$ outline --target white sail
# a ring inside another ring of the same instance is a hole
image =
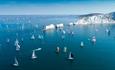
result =
[[[64,30],[61,31],[63,32],[61,33],[66,34],[66,31]]]
[[[72,57],[72,53],[70,51],[68,59],[71,60],[75,59]]]
[[[19,64],[17,58],[15,57],[13,66],[14,65],[15,66],[19,66]]]
[[[106,29],[106,32],[109,36],[110,34],[110,30],[108,29]]]
[[[35,50],[33,50],[32,55],[32,59],[36,59],[37,57],[35,53]]]
[[[18,43],[19,44],[18,38],[17,40],[16,38],[15,45],[15,47]]]
[[[16,46],[16,50],[19,51],[20,49],[20,45],[18,43]]]
[[[92,38],[92,42],[95,43],[96,41],[96,37],[94,35]]]
[[[60,52],[60,48],[58,46],[56,49],[57,54],[58,53]]]
[[[67,47],[64,47],[64,51],[66,54],[67,50]]]
[[[82,41],[80,45],[82,48],[84,45],[84,43]]]
[[[19,51],[20,49],[20,47],[18,39],[16,39],[15,44],[14,44],[16,48],[16,51]]]
[[[33,35],[32,34],[31,39],[35,39],[35,36]]]
[[[40,39],[43,39],[44,38],[43,35],[38,35],[39,40]]]
[[[109,29],[106,29],[107,34],[109,31]]]

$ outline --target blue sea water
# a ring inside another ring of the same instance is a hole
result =
[[[69,23],[77,20],[77,16],[22,16],[24,15],[18,16],[19,15],[15,16],[0,16],[0,70],[115,70],[115,25],[113,24],[106,24],[94,25],[80,25],[68,27],[67,24]],[[72,35],[68,32],[65,32],[67,33],[63,35],[63,34],[59,29],[46,32],[43,32],[43,27],[48,24],[56,24],[58,23],[64,23],[64,26],[65,24],[64,30],[72,32],[74,32],[74,35]],[[33,60],[31,58],[33,48],[34,49],[39,48],[39,47],[43,49],[35,54],[39,57],[37,59]],[[17,52],[15,49],[14,42],[17,38],[18,39],[21,46],[21,50]],[[73,53],[75,59],[72,62],[68,60],[67,59],[70,51],[71,52]],[[97,40],[95,45],[90,42],[89,39],[93,38],[91,37],[95,35]],[[13,65],[14,61],[14,57],[17,57],[18,63],[19,61],[19,65],[18,67],[14,67]],[[55,53],[57,45],[61,49],[59,54],[57,54]],[[38,39],[38,35],[43,35],[44,38],[42,40]],[[105,30],[108,28],[111,32],[110,35],[107,34]],[[83,41],[85,46],[84,47],[80,47],[80,42]],[[67,49],[67,53],[65,53],[64,54],[63,49],[66,45]],[[35,35],[35,40],[32,40],[30,39],[33,34]],[[21,26],[24,25],[24,29],[22,30],[21,31]],[[8,38],[11,41],[8,43],[6,42]],[[64,39],[62,39],[62,36],[64,36]],[[21,40],[23,37],[23,41]]]

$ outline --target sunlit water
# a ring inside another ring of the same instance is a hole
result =
[[[37,17],[38,21],[36,20],[36,24],[33,23],[26,23],[24,28],[22,31],[20,28],[22,24],[13,24],[1,23],[0,30],[0,70],[115,70],[115,25],[101,25],[103,24],[97,25],[80,25],[68,27],[67,24],[71,22],[77,20],[75,19],[77,18],[73,17],[66,16],[65,19],[60,17],[55,17],[51,16],[53,17]],[[42,32],[44,31],[42,30],[45,24],[46,25],[52,23],[56,24],[57,23],[61,23],[61,22],[65,24],[64,30],[66,31],[66,34],[63,34],[59,29],[46,32]],[[35,54],[39,57],[37,59],[33,60],[31,58],[33,48],[34,49],[39,48],[39,47],[43,49]],[[21,47],[20,51],[17,52],[15,49],[14,42],[17,38]],[[72,52],[74,54],[74,58],[75,58],[72,62],[68,60],[67,60],[69,53],[70,52]],[[14,57],[18,57],[17,58],[19,62],[19,67],[14,67],[13,65],[14,61]],[[96,41],[95,45],[91,43],[90,38],[91,40],[92,36],[96,36],[97,41]],[[61,49],[59,54],[55,54],[57,45]],[[111,31],[110,34],[109,36],[106,32],[107,27]],[[38,37],[38,35],[43,35],[44,37],[44,39],[40,40]],[[80,47],[80,42],[83,41],[85,46],[84,47]],[[67,53],[65,53],[64,54],[63,49],[66,45],[67,49]],[[31,40],[31,36],[34,34],[35,36],[35,40]],[[10,41],[9,43],[6,42],[9,37]],[[68,32],[72,32],[71,31],[75,33],[72,35]],[[37,23],[38,27],[35,27],[35,26]],[[64,36],[64,39],[62,39],[62,36]],[[23,23],[25,22],[21,22],[19,23]],[[22,40],[23,37],[23,42]]]

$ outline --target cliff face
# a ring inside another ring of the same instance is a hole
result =
[[[97,13],[84,15],[79,16],[78,20],[74,23],[77,24],[104,24],[111,23],[115,23],[115,12],[107,14],[105,14]]]

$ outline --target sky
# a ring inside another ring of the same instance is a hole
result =
[[[115,0],[0,0],[0,15],[80,15],[84,14],[97,13],[106,13],[115,12]]]

